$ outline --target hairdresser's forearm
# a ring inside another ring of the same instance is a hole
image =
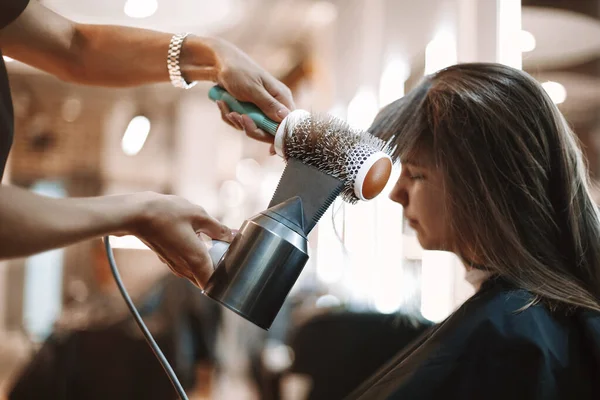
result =
[[[45,71],[67,81],[91,85],[120,87],[168,81],[167,59],[168,49],[172,34],[143,29],[121,26],[81,24],[63,17],[36,1],[32,1],[18,19],[0,31],[0,45],[4,54]],[[216,80],[220,65],[218,54],[225,43],[221,40],[189,36],[184,42],[180,58],[180,65],[187,80]]]
[[[89,198],[58,199],[40,196],[26,190],[11,186],[1,185],[0,190],[0,259],[27,256],[47,250],[66,246],[87,239],[114,233],[129,233],[140,215],[140,204],[135,202],[134,195],[112,196]]]
[[[73,68],[69,80],[89,85],[112,86],[131,86],[168,81],[167,59],[168,49],[172,34],[142,29],[119,26],[76,24],[72,48],[78,51],[78,68]],[[180,59],[180,65],[185,78],[191,81],[209,80],[216,81],[219,67],[216,51],[220,41],[216,39],[202,38],[195,36],[189,36],[185,39]]]

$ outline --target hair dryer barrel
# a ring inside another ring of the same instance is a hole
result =
[[[220,260],[204,291],[207,295],[261,328],[268,330],[308,260],[307,239],[298,229],[290,229],[290,224],[278,221],[276,214],[266,215],[262,213],[244,222],[225,254]]]

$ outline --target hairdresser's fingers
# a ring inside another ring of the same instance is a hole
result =
[[[270,155],[275,155],[277,154],[275,148],[274,144],[271,144],[270,148],[269,149]]]
[[[195,285],[198,286],[197,282],[192,270],[188,266],[186,262],[182,259],[178,258],[178,261],[172,262],[165,264],[170,268],[171,272],[180,278],[187,279]]]
[[[247,136],[251,138],[262,142],[269,143],[273,143],[274,139],[274,136],[266,132],[261,129],[259,129],[252,119],[247,115],[240,115],[239,121],[243,128]]]
[[[214,267],[212,263],[210,256],[206,250],[203,252],[198,254],[195,263],[189,265],[190,270],[195,280],[191,282],[196,284],[199,288],[204,289],[206,286],[211,276],[214,271]]]
[[[171,232],[172,238],[165,247],[155,244],[150,246],[160,258],[176,276],[190,280],[195,285],[200,287],[199,281],[196,275],[197,273],[210,276],[212,269],[212,262],[209,257],[208,264],[204,253],[208,252],[201,239],[196,236],[189,225],[185,226],[179,225],[175,230]]]
[[[176,261],[169,257],[169,253],[159,245],[150,243],[144,240],[142,240],[157,256],[161,262],[165,264],[170,269],[172,273],[181,278],[193,280],[194,278],[192,273],[185,267],[181,261]]]
[[[231,112],[227,115],[239,130],[244,130],[244,127],[242,123],[241,114],[240,114],[236,112]]]
[[[221,113],[222,119],[227,123],[237,129],[245,131],[247,136],[253,139],[263,142],[272,143],[274,139],[272,135],[258,128],[254,122],[250,117],[242,118],[242,115],[236,112],[231,112],[226,103],[222,101],[217,101],[217,104]],[[273,146],[269,153],[275,154]],[[246,122],[243,121],[247,118]]]
[[[225,102],[221,101],[217,101],[218,106],[220,110],[222,119],[228,124],[239,130],[243,130],[243,128],[239,121],[239,114],[235,112],[231,112]]]
[[[271,135],[258,128],[254,122],[249,116],[245,116],[236,112],[233,112],[227,115],[231,117],[231,118],[241,130],[245,131],[246,135],[251,138],[263,142],[269,142],[273,140]],[[244,119],[248,119],[245,124]]]
[[[221,100],[217,100],[216,103],[222,115],[225,115],[231,112],[229,109],[229,108],[225,102]]]
[[[149,246],[163,264],[164,264],[170,269],[173,274],[180,278],[189,279],[194,277],[190,273],[186,273],[185,269],[178,266],[178,263],[168,260],[166,255],[161,255],[161,252],[156,249],[156,248]]]
[[[190,273],[186,273],[185,269],[178,267],[174,264],[173,263],[165,262],[165,263],[169,269],[170,269],[173,274],[180,278],[191,280],[194,280],[193,275]]]
[[[141,237],[137,238],[150,249],[157,257],[160,261],[161,262],[168,266],[169,262],[166,257],[163,250],[158,246],[147,240]]]
[[[222,120],[229,125],[239,130],[242,130],[242,127],[238,124],[236,120],[232,120],[231,115],[230,117],[231,112],[224,101],[217,101],[217,105],[220,111]]]
[[[239,115],[236,116],[237,113],[230,113],[226,116],[234,127],[239,130],[243,130],[243,127],[240,122]]]
[[[192,229],[186,229],[179,238],[178,250],[183,260],[185,267],[187,273],[193,277],[190,280],[200,288],[204,288],[213,271],[212,261],[203,242]]]
[[[192,271],[188,266],[187,261],[179,254],[174,258],[175,260],[166,264],[171,270],[174,274],[181,278],[187,279],[191,281],[192,283],[196,284],[194,275]]]

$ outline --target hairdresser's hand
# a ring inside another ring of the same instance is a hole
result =
[[[229,92],[232,96],[241,101],[254,103],[272,120],[279,122],[295,107],[291,92],[288,87],[276,79],[253,61],[250,57],[233,45],[224,41],[216,41],[213,46],[217,55],[220,67],[217,77],[217,83]],[[272,142],[274,137],[257,128],[250,118],[246,117],[242,119],[238,113],[231,112],[224,102],[219,101],[218,104],[222,114],[223,120],[238,129],[244,130],[249,137],[266,142]]]
[[[170,269],[178,276],[188,278],[191,282],[200,287],[204,287],[213,271],[213,265],[205,245],[198,234],[203,233],[214,239],[230,242],[233,237],[232,231],[212,217],[208,215],[204,209],[180,197],[153,193],[142,193],[143,198],[141,202],[140,213],[132,227],[132,233],[149,246]]]

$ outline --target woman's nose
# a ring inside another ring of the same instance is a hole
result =
[[[408,203],[408,193],[406,189],[402,184],[400,180],[399,180],[394,187],[390,193],[389,197],[391,200],[400,204],[404,207],[407,207]]]

